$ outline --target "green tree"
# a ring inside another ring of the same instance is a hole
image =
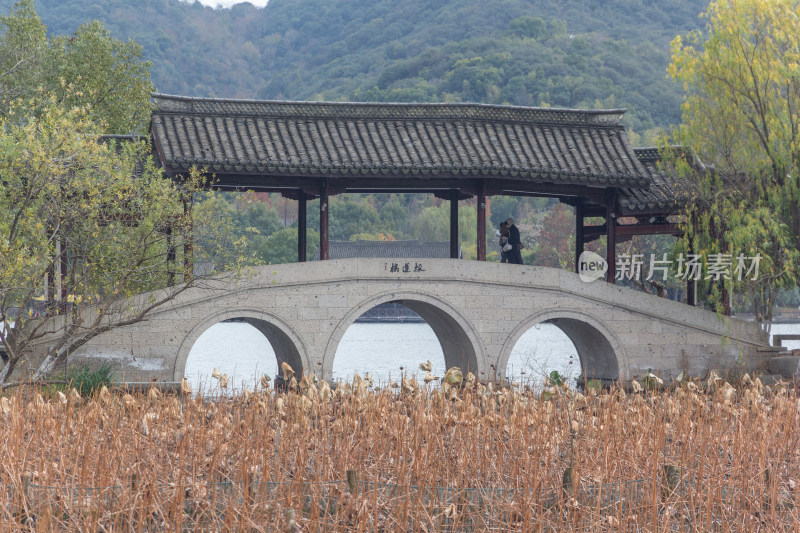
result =
[[[664,77],[669,40],[675,35],[699,26],[697,15],[708,0],[663,0],[659,2],[587,2],[580,0],[504,1],[502,7],[475,0],[411,0],[401,3],[382,0],[271,2],[259,9],[244,3],[233,9],[214,9],[181,1],[132,3],[115,0],[37,0],[37,9],[52,33],[71,34],[84,20],[99,19],[117,39],[137,39],[144,47],[146,57],[153,61],[153,78],[161,91],[188,95],[276,99],[386,101],[465,101],[479,98],[482,103],[530,105],[589,105],[614,93],[619,107],[627,107],[626,126],[642,132],[657,126],[666,127],[679,122],[680,85]],[[463,72],[457,62],[482,56],[488,63]],[[584,37],[591,46],[582,52],[573,45]],[[0,10],[9,10],[17,0],[0,0]],[[500,54],[507,57],[500,62],[491,59]]]
[[[547,25],[545,21],[538,17],[524,16],[512,20],[509,24],[509,30],[517,36],[538,39],[546,35],[547,29]]]
[[[264,202],[258,201],[253,201],[248,204],[246,208],[238,211],[240,214],[240,224],[253,232],[268,236],[278,230],[283,228],[277,210],[273,207],[268,207]]]
[[[477,211],[474,205],[465,205],[461,202],[458,218],[458,232],[459,244],[462,249],[462,254],[465,259],[477,259]],[[448,225],[449,223],[449,212],[448,214]],[[447,236],[449,240],[449,229]]]
[[[350,240],[352,235],[360,233],[373,233],[378,231],[379,217],[377,210],[371,205],[367,197],[362,197],[354,195],[341,195],[330,197],[329,202],[330,209],[329,216],[329,240],[344,241]],[[308,203],[308,228],[319,228],[319,200],[315,200]]]
[[[695,32],[673,40],[670,74],[683,83],[688,92],[683,107],[683,123],[675,134],[675,140],[696,152],[705,163],[714,165],[714,171],[692,174],[690,164],[682,167],[696,187],[696,199],[690,207],[688,220],[693,221],[686,238],[706,259],[713,254],[731,255],[735,266],[738,254],[751,257],[761,254],[759,277],[714,281],[710,288],[713,302],[721,309],[727,305],[726,295],[737,289],[746,291],[753,300],[758,319],[768,328],[778,289],[796,284],[800,241],[800,36],[797,29],[800,18],[800,6],[794,1],[714,0],[705,13],[708,23],[705,33]]]
[[[534,260],[537,265],[565,269],[571,269],[574,264],[575,250],[575,230],[574,215],[571,208],[560,202],[553,206],[543,220],[543,228],[538,237],[537,248]]]
[[[509,196],[495,196],[491,198],[491,215],[490,220],[494,229],[498,228],[500,223],[510,217],[515,218],[517,209],[520,203],[520,198]]]
[[[412,223],[414,238],[425,241],[433,241],[449,239],[450,224],[449,213],[449,207],[444,205],[439,207],[426,207],[415,217]]]
[[[97,21],[83,25],[72,35],[48,37],[46,28],[35,11],[31,0],[22,0],[9,15],[0,18],[0,115],[8,113],[14,101],[26,102],[27,105],[46,104],[38,95],[44,94],[53,95],[65,107],[85,107],[91,110],[93,121],[99,125],[102,133],[123,134],[144,131],[149,119],[150,93],[154,90],[149,73],[150,63],[142,60],[142,48],[133,41],[123,42],[113,39],[105,28]],[[14,108],[19,114],[20,106],[15,104]]]
[[[98,142],[100,130],[89,107],[64,108],[53,96],[48,103],[41,102],[36,109],[11,107],[7,117],[0,117],[0,314],[0,342],[8,358],[0,374],[0,382],[7,380],[36,343],[46,347],[46,356],[36,374],[44,375],[65,361],[68,354],[98,334],[118,326],[135,323],[194,284],[198,278],[194,270],[181,268],[183,244],[189,239],[200,257],[214,246],[228,243],[220,225],[206,223],[213,197],[194,213],[186,212],[183,202],[197,191],[191,180],[180,185],[163,177],[150,158],[150,147],[144,142]]]
[[[266,241],[276,232],[284,228],[276,209],[268,206],[262,201],[255,199],[249,195],[244,195],[244,199],[235,197],[242,193],[228,193],[223,195],[224,201],[218,201],[223,206],[217,216],[225,219],[225,222],[230,224],[237,239],[245,243],[246,252],[254,261],[258,261],[262,256]]]
[[[346,195],[342,197],[333,197],[330,202],[330,240],[349,240],[352,234],[367,232],[373,232],[379,220],[379,215],[373,206],[364,198],[358,198],[351,195]]]
[[[411,214],[408,206],[401,198],[396,195],[392,195],[392,197],[384,204],[379,208],[380,219],[379,230],[385,234],[390,234],[397,239],[403,239],[407,238],[410,232],[410,223],[409,219]]]
[[[281,229],[275,232],[262,242],[257,251],[258,258],[268,264],[276,264],[297,262],[298,256],[298,229],[294,227]],[[308,260],[312,259],[319,245],[319,234],[315,229],[308,228],[307,233],[307,246],[306,251]]]
[[[8,16],[0,18],[0,258],[0,345],[7,361],[0,373],[0,383],[9,379],[25,359],[37,376],[44,376],[66,361],[67,355],[104,331],[140,321],[207,275],[244,265],[240,240],[229,232],[229,217],[220,224],[218,198],[202,191],[204,184],[195,171],[181,183],[166,179],[153,162],[149,143],[128,136],[124,139],[103,137],[107,132],[130,132],[139,129],[149,116],[149,93],[152,87],[147,64],[139,60],[141,50],[133,43],[118,43],[97,22],[82,27],[69,38],[48,36],[30,1],[25,0]],[[34,347],[43,360],[30,359]],[[194,260],[203,264],[203,269],[193,269]]]

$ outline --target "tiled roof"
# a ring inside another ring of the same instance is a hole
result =
[[[634,152],[639,160],[646,168],[650,177],[650,187],[646,189],[638,188],[622,188],[618,196],[618,205],[623,214],[650,213],[657,212],[666,213],[673,212],[684,205],[689,197],[689,184],[686,180],[675,175],[674,171],[663,165],[659,165],[661,158],[658,148],[635,148]]]
[[[569,110],[471,104],[398,104],[283,102],[193,98],[154,94],[155,109],[150,127],[162,164],[170,172],[182,172],[194,165],[219,174],[233,174],[367,178],[396,177],[501,177],[548,183],[627,187],[647,187],[650,175],[636,157],[619,122],[624,110]]]
[[[330,259],[343,259],[364,257],[371,258],[387,258],[391,259],[406,258],[450,258],[450,241],[438,242],[428,242],[415,240],[401,241],[385,241],[358,240],[354,241],[330,241],[329,246]],[[315,255],[314,260],[319,260],[319,249]]]

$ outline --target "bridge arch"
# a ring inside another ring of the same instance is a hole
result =
[[[251,325],[264,335],[270,343],[275,353],[279,369],[282,362],[287,362],[299,377],[306,370],[312,370],[306,346],[294,329],[279,317],[262,311],[250,309],[236,309],[213,313],[197,322],[184,339],[179,349],[173,372],[173,379],[177,381],[184,377],[187,359],[194,344],[203,333],[217,323],[228,321],[240,321]]]
[[[542,323],[549,323],[555,325],[567,335],[574,345],[580,360],[582,375],[595,379],[619,381],[626,381],[629,367],[627,355],[622,344],[612,330],[601,321],[589,314],[572,310],[553,309],[536,313],[521,321],[508,337],[501,350],[498,366],[498,370],[504,373],[513,349],[522,335],[535,325]]]
[[[469,322],[456,308],[445,301],[429,294],[415,291],[392,291],[373,296],[361,302],[348,312],[337,325],[328,341],[322,365],[324,378],[330,380],[332,376],[333,364],[337,349],[344,334],[360,315],[378,305],[390,302],[397,302],[414,311],[424,319],[434,332],[442,348],[447,368],[456,366],[466,371],[468,369],[477,375],[485,376],[488,366],[486,362],[485,349],[479,336]]]

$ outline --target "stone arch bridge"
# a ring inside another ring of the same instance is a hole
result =
[[[423,317],[440,340],[447,366],[460,366],[487,380],[502,379],[514,344],[531,327],[544,321],[557,325],[572,340],[580,357],[584,375],[598,379],[623,381],[640,378],[650,370],[668,379],[687,369],[691,375],[704,375],[709,369],[728,370],[743,364],[747,370],[763,369],[772,354],[766,336],[755,324],[727,318],[697,308],[600,281],[585,283],[575,273],[549,268],[442,259],[382,259],[364,258],[267,266],[249,271],[235,280],[218,279],[205,286],[190,289],[142,322],[100,334],[69,357],[71,365],[102,360],[111,362],[117,375],[124,381],[178,380],[183,376],[187,358],[194,342],[211,326],[224,320],[248,321],[269,339],[279,361],[286,361],[299,373],[312,373],[329,380],[338,344],[346,330],[362,313],[384,302],[400,302]]]

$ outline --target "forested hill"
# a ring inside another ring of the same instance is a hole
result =
[[[143,45],[147,58],[153,61],[153,79],[159,91],[184,95],[302,100],[313,99],[373,101],[463,101],[572,107],[628,107],[627,125],[639,133],[679,122],[680,88],[665,75],[671,38],[701,26],[698,15],[706,6],[705,0],[398,0],[272,0],[265,9],[243,3],[230,9],[213,9],[176,0],[36,0],[35,7],[51,33],[72,34],[81,23],[98,18],[117,39],[131,38]],[[2,11],[9,12],[15,0],[0,0]]]

